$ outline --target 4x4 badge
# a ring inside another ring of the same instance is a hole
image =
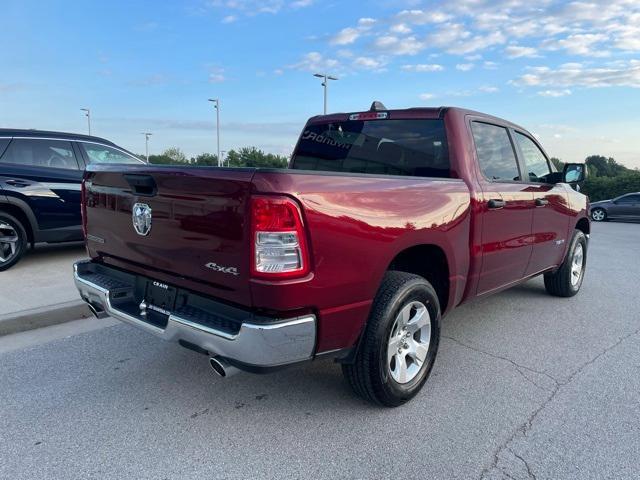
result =
[[[151,229],[152,223],[152,210],[147,204],[141,203],[137,203],[133,205],[132,214],[132,219],[133,225],[135,230],[139,235],[144,236],[148,235]]]

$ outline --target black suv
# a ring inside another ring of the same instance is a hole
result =
[[[44,131],[0,129],[0,271],[5,270],[17,263],[29,246],[39,242],[53,243],[82,240],[80,201],[81,182],[85,166],[91,163],[141,163],[142,161],[133,154],[102,138],[75,134]]]

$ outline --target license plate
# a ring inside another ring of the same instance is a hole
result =
[[[176,290],[175,288],[157,281],[149,280],[147,283],[145,299],[147,304],[147,308],[168,315],[173,311],[176,294]]]

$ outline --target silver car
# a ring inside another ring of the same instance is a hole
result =
[[[604,221],[615,218],[624,219],[640,219],[640,192],[626,194],[611,200],[605,200],[591,203],[590,208],[590,215],[593,221]]]

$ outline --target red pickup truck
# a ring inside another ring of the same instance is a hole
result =
[[[329,355],[339,361],[356,394],[384,406],[398,406],[413,397],[425,383],[436,357],[442,315],[464,302],[506,288],[541,274],[549,294],[567,297],[577,294],[583,279],[590,228],[587,197],[576,191],[585,174],[584,164],[568,164],[558,173],[537,140],[522,127],[492,116],[456,108],[418,108],[389,111],[376,101],[369,111],[312,117],[305,126],[287,169],[188,167],[145,165],[89,165],[83,184],[83,225],[90,260],[75,264],[75,281],[81,295],[99,318],[109,315],[208,356],[215,371],[224,377],[238,370],[263,372]]]

